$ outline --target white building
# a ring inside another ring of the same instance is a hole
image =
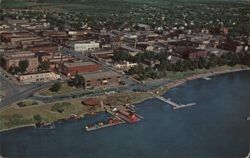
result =
[[[4,24],[0,24],[0,29],[6,29],[10,28],[9,25]]]
[[[115,65],[115,68],[119,69],[126,70],[138,65],[137,63],[132,63],[126,62],[124,63],[120,63]]]
[[[54,80],[60,79],[60,75],[56,74],[52,72],[42,72],[44,73],[39,73],[29,74],[19,75],[18,77],[19,81],[26,84],[30,83],[41,82],[46,82]]]
[[[100,44],[99,43],[94,41],[89,41],[91,42],[78,42],[73,44],[74,50],[77,51],[81,51],[79,52],[86,51],[95,50],[100,48]]]

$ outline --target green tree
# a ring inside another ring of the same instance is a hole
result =
[[[6,63],[6,59],[5,61],[3,54],[0,54],[0,64],[3,68]]]
[[[213,67],[217,66],[218,62],[218,58],[215,54],[211,54],[209,58],[209,63],[208,63],[210,67]]]
[[[18,67],[14,65],[15,66],[11,66],[8,71],[9,73],[14,74],[12,75],[19,73],[17,72],[21,72],[20,71],[19,67]]]
[[[58,92],[61,88],[61,83],[60,82],[56,82],[56,84],[55,82],[49,90],[53,92]]]
[[[83,77],[81,75],[77,74],[76,74],[73,81],[74,84],[77,88],[84,87],[85,81]]]
[[[65,109],[69,108],[71,105],[71,103],[67,102],[62,102],[64,103],[59,104],[61,103],[57,103],[52,106],[51,109],[53,111],[61,113],[65,111]]]
[[[40,122],[44,119],[43,118],[40,114],[37,114],[33,116],[33,119],[38,122]]]
[[[60,103],[57,103],[55,104],[51,107],[51,110],[57,112],[62,113],[64,110],[63,104],[62,106]]]
[[[127,52],[116,52],[118,53],[114,53],[113,60],[116,61],[128,61],[129,59],[129,53]]]
[[[29,65],[29,61],[27,60],[21,60],[21,62],[20,60],[18,65],[19,67],[19,71],[22,73],[24,73],[28,67]]]
[[[46,61],[42,62],[39,66],[38,69],[42,71],[48,71],[50,69],[50,65],[48,61]]]

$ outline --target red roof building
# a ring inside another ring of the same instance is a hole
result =
[[[100,65],[93,62],[75,62],[71,63],[64,63],[61,67],[61,71],[64,75],[69,76],[70,76],[74,75],[78,73],[80,74],[84,73],[95,72],[99,71],[101,67]]]

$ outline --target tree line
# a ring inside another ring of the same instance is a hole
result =
[[[161,78],[165,76],[166,76],[167,71],[178,72],[183,72],[188,70],[203,69],[209,69],[218,66],[228,65],[229,66],[234,66],[238,64],[249,66],[250,66],[250,53],[248,52],[234,53],[233,52],[225,53],[220,56],[213,54],[209,54],[208,57],[203,57],[191,60],[192,59],[180,59],[176,62],[172,62],[168,60],[169,54],[163,53],[148,52],[142,53],[138,53],[137,55],[133,56],[129,55],[129,53],[125,52],[114,53],[116,54],[113,57],[113,61],[116,62],[126,61],[139,63],[137,64],[139,65],[132,68],[128,71],[126,73],[130,75],[135,75],[138,80],[143,80],[149,78],[154,78],[152,79]],[[159,63],[160,64],[156,64],[153,66],[149,66],[148,60],[149,61],[154,61],[158,59]]]

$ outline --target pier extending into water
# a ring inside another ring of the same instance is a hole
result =
[[[104,107],[105,111],[111,115],[113,117],[111,118],[110,119],[108,123],[106,123],[100,122],[96,124],[87,126],[86,125],[85,129],[87,132],[92,131],[99,129],[105,128],[121,124],[128,122],[129,123],[134,123],[139,121],[144,118],[143,117],[135,113],[135,110],[133,105],[128,105],[124,106],[118,106],[112,110],[110,107]]]
[[[86,126],[85,129],[87,132],[95,130],[109,127],[121,124],[125,123],[126,122],[122,120],[118,120],[112,123],[103,124],[99,125],[97,124],[90,127]]]
[[[174,102],[169,98],[167,99],[161,96],[156,96],[156,98],[166,103],[167,103],[172,106],[174,110],[182,108],[189,107],[197,104],[195,103],[181,104],[176,103]]]

